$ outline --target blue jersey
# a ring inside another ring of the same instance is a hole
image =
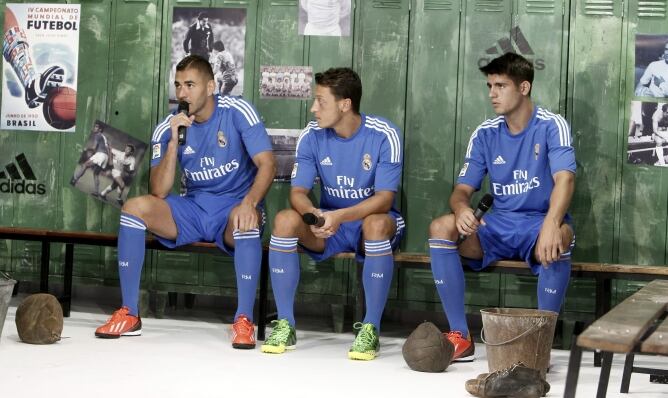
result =
[[[546,214],[549,207],[550,196],[554,186],[553,175],[559,171],[566,170],[575,173],[576,165],[569,124],[562,117],[536,106],[531,118],[526,128],[518,134],[512,135],[503,116],[485,121],[471,135],[465,157],[465,162],[459,174],[458,182],[479,189],[485,174],[489,174],[490,192],[494,195],[493,210],[498,211],[537,213]]]
[[[212,116],[206,121],[202,123],[195,122],[187,129],[186,142],[177,148],[177,155],[188,195],[203,192],[237,198],[244,198],[253,183],[257,169],[251,158],[258,153],[271,150],[271,143],[264,126],[253,106],[241,98],[216,95],[214,99],[216,106]],[[157,126],[152,137],[152,148],[151,167],[158,165],[167,149],[172,134],[169,121],[175,115],[171,114]]]
[[[321,192],[320,207],[324,209],[337,209],[353,206],[370,197],[377,191],[397,191],[401,176],[402,164],[402,147],[399,129],[388,121],[378,117],[361,114],[361,125],[352,137],[346,139],[338,136],[334,130],[329,128],[319,128],[316,122],[310,122],[301,134],[297,142],[296,159],[292,174],[292,185],[311,189],[316,176],[320,176]]]

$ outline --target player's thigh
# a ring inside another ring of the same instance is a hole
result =
[[[143,220],[146,225],[148,230],[162,237],[173,240],[176,239],[178,230],[173,218],[171,210],[168,204],[165,200],[152,195],[145,195],[132,198],[125,203],[122,209],[122,212],[130,214]]]

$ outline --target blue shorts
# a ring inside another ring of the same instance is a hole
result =
[[[504,213],[496,212],[483,216],[486,225],[481,225],[477,232],[483,253],[482,261],[471,261],[469,267],[477,271],[487,267],[490,263],[500,260],[517,259],[524,260],[531,268],[533,274],[538,275],[541,265],[534,257],[534,250],[545,216],[544,214]],[[566,215],[564,222],[571,226],[570,216]],[[573,237],[572,247],[576,238]]]
[[[171,210],[172,216],[177,227],[177,237],[175,241],[155,235],[157,239],[166,247],[173,248],[196,242],[213,242],[224,252],[232,256],[234,255],[234,249],[225,245],[224,240],[224,232],[226,228],[231,210],[240,203],[242,199],[228,197],[205,193],[200,193],[193,195],[182,196],[171,194],[165,199]],[[259,207],[262,214],[260,234],[264,225],[265,216],[263,207]]]
[[[303,250],[315,261],[322,261],[339,253],[346,252],[356,252],[356,261],[360,263],[364,261],[364,243],[361,241],[362,237],[362,219],[355,221],[342,223],[336,233],[325,240],[325,248],[323,252],[314,252],[302,246]],[[396,227],[396,232],[390,241],[393,252],[398,247],[405,231],[405,224],[401,214],[393,210],[387,214],[395,219]]]

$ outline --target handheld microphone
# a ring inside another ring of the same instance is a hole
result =
[[[178,129],[178,144],[180,145],[184,145],[186,141],[186,135],[187,127],[185,126],[179,126]],[[178,113],[183,113],[187,116],[188,116],[189,108],[189,103],[185,101],[179,101],[178,108]]]
[[[488,193],[483,196],[479,202],[477,207],[474,212],[474,217],[479,221],[492,205],[493,201],[493,196]],[[458,239],[456,243],[459,244],[464,241],[468,235],[460,234]]]
[[[302,218],[303,222],[308,225],[312,225],[319,228],[323,226],[326,220],[322,217],[316,216],[315,214],[311,213],[303,213]]]

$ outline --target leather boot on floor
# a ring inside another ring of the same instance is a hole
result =
[[[513,398],[538,398],[544,396],[549,391],[550,386],[541,376],[539,371],[531,368],[526,367],[523,363],[519,362],[506,369],[500,370],[492,373],[479,375],[476,379],[468,380],[465,385],[466,390],[471,394],[480,398],[504,397]]]

